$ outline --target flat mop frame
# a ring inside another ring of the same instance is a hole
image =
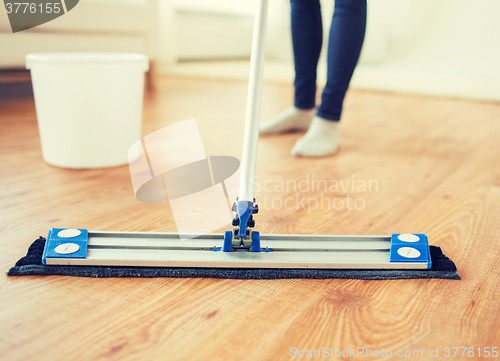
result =
[[[259,211],[254,198],[254,183],[256,168],[257,149],[265,49],[265,37],[267,20],[268,0],[261,0],[255,17],[249,81],[238,198],[233,206],[236,215],[233,221],[234,229],[223,234],[189,235],[190,241],[182,242],[177,233],[131,232],[100,232],[83,229],[70,229],[54,228],[49,231],[43,255],[43,264],[50,265],[124,266],[151,267],[290,268],[339,269],[423,269],[432,267],[427,237],[423,234],[394,234],[390,236],[293,235],[263,235],[250,229],[254,227],[253,215]]]

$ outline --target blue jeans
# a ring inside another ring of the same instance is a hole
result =
[[[328,66],[327,71],[327,82],[322,94],[321,104],[318,109],[319,116],[332,121],[340,121],[343,101],[360,54],[364,38],[366,25],[366,0],[335,0],[335,9],[330,30],[327,57]],[[315,107],[317,66],[322,44],[323,28],[319,0],[291,0],[291,23],[293,48],[296,76],[294,84],[295,88],[295,107],[303,109],[311,109]]]

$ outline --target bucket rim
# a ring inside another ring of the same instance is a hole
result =
[[[34,63],[70,64],[74,64],[76,63],[80,64],[84,63],[89,64],[119,62],[139,62],[144,64],[146,72],[149,67],[149,59],[147,55],[136,53],[106,52],[42,52],[40,53],[30,53],[25,55],[26,64],[26,68],[30,70]]]

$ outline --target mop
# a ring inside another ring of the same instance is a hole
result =
[[[262,89],[268,0],[261,0],[255,18],[242,155],[238,196],[231,209],[236,213],[232,223],[233,229],[220,234],[184,235],[190,241],[182,241],[179,234],[158,232],[107,232],[73,228],[54,228],[48,232],[47,238],[41,237],[32,244],[27,254],[9,271],[8,275],[49,274],[100,277],[136,276],[141,277],[213,277],[246,279],[251,278],[265,279],[280,278],[341,278],[376,279],[439,278],[459,279],[454,263],[445,256],[439,247],[429,246],[426,234],[401,233],[379,236],[262,234],[255,230],[254,215],[259,212],[254,193],[261,95]]]

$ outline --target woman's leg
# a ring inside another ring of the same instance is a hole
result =
[[[330,30],[328,49],[328,59],[327,82],[322,94],[322,101],[318,111],[318,116],[330,120],[339,121],[341,114],[343,101],[353,73],[359,58],[364,38],[366,25],[366,0],[335,0],[335,9]]]
[[[295,88],[295,107],[301,109],[310,109],[315,108],[317,67],[322,45],[323,28],[322,27],[321,10],[319,0],[291,0],[291,28],[295,69],[296,75],[294,84]]]
[[[297,141],[291,153],[300,156],[325,156],[335,153],[340,143],[340,136],[338,132],[338,124],[341,114],[343,101],[360,54],[364,38],[366,23],[366,0],[335,0],[335,8],[329,37],[327,83],[322,94],[322,102],[318,110],[317,116],[313,120],[306,135]]]
[[[294,84],[295,88],[295,98],[294,107],[287,109],[277,116],[263,124],[260,129],[261,133],[265,134],[276,133],[294,130],[307,129],[311,121],[315,111],[317,65],[321,50],[323,31],[322,27],[321,10],[319,0],[291,0],[291,25],[294,60],[296,76]]]

